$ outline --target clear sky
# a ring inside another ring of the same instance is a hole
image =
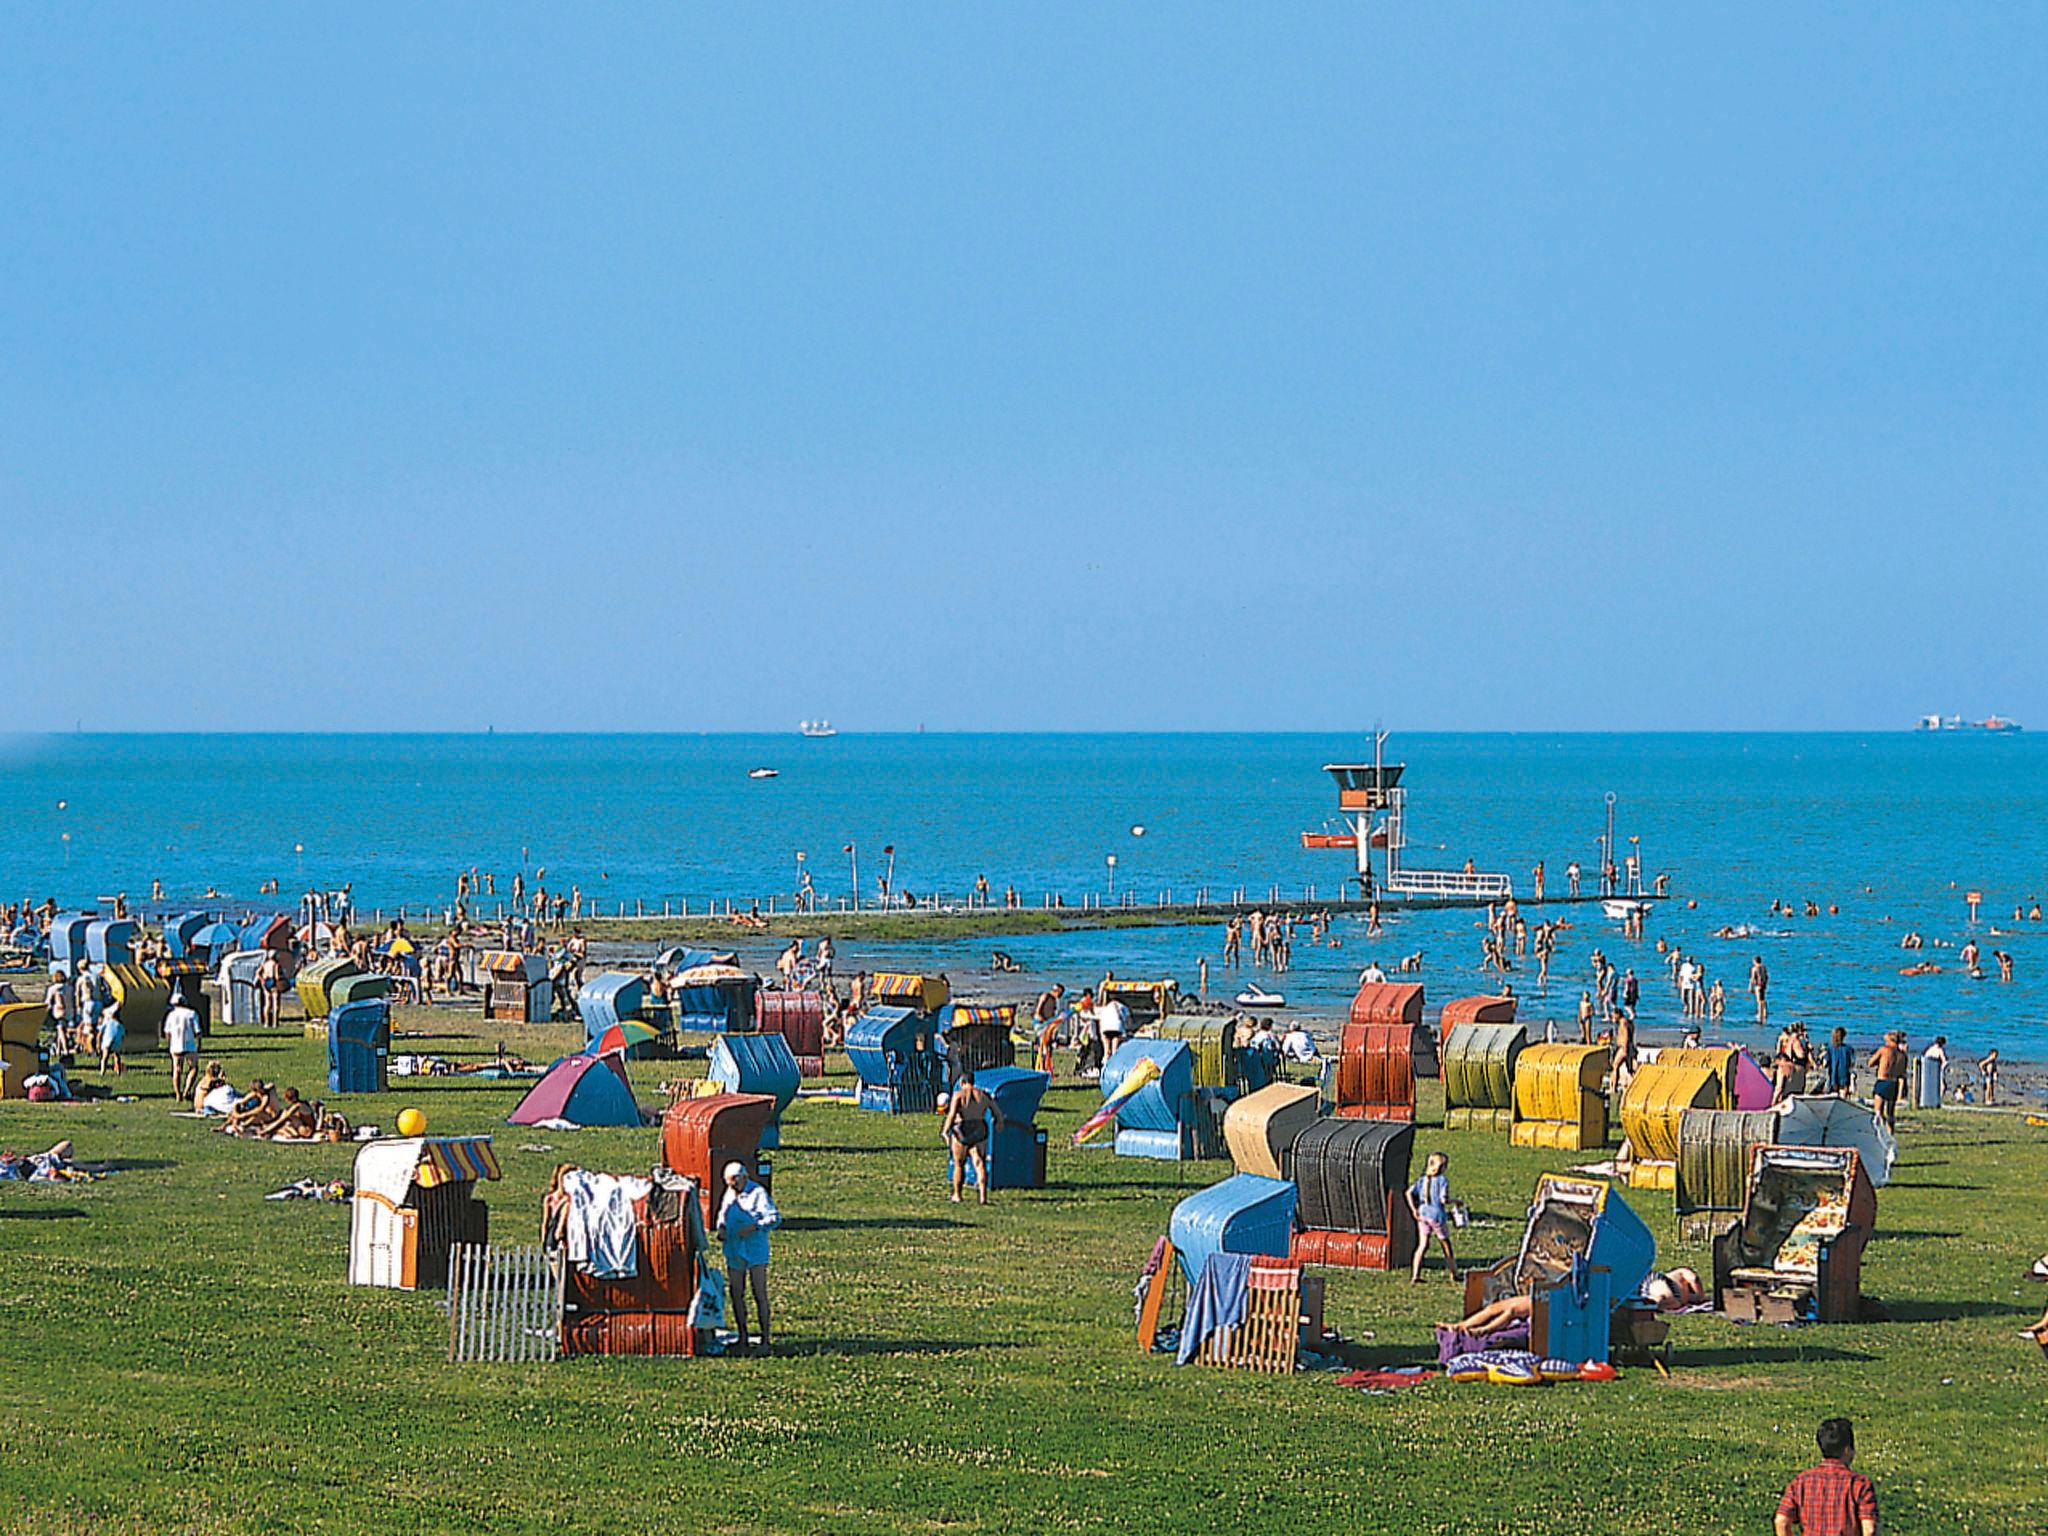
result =
[[[847,728],[1876,728],[1934,709],[2001,710],[2048,729],[2044,260],[2048,12],[2036,7],[676,6],[491,5],[10,7],[0,15],[0,501],[11,728],[780,729],[821,713]]]

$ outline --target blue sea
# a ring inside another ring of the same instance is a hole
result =
[[[351,883],[359,908],[446,906],[462,869],[580,889],[605,910],[789,897],[805,867],[826,904],[847,896],[855,858],[868,899],[892,859],[897,892],[963,897],[979,874],[1034,906],[1055,891],[1070,905],[1132,892],[1143,899],[1336,893],[1352,856],[1300,847],[1336,810],[1323,762],[1370,757],[1370,738],[1320,735],[858,735],[811,741],[793,735],[58,736],[0,742],[0,891],[81,906],[123,890],[139,905],[161,879],[168,907],[274,908],[257,887],[273,877],[286,893]],[[1861,735],[1406,735],[1390,739],[1387,757],[1408,763],[1409,864],[1506,871],[1524,896],[1539,858],[1556,893],[1573,858],[1592,873],[1611,791],[1619,837],[1637,836],[1646,872],[1669,872],[1671,893],[1636,946],[1592,906],[1577,907],[1547,995],[1524,1013],[1570,1018],[1595,945],[1641,976],[1647,1024],[1679,1023],[1658,936],[1700,955],[1728,989],[1730,1026],[1748,1012],[1748,958],[1761,952],[1773,974],[1774,1016],[1849,1026],[1859,1041],[1897,1024],[1921,1040],[1943,1031],[1965,1053],[1993,1045],[2030,1060],[2048,1056],[2048,924],[2012,920],[2014,908],[2048,900],[2048,739],[1899,733]],[[1297,1007],[1338,1009],[1366,960],[1422,951],[1433,998],[1481,989],[1477,912],[1402,913],[1370,944],[1359,921],[1339,919],[1333,948],[1298,947],[1283,988]],[[969,978],[1002,946],[1034,972],[1071,980],[1171,972],[1192,986],[1197,958],[1217,951],[1215,930],[1184,927],[934,943],[920,957]],[[1978,935],[1989,980],[1964,977],[1950,949],[1902,955],[1898,938],[1911,928],[1934,940]],[[1924,957],[1948,968],[1939,976],[1901,978],[1900,965]],[[1772,916],[1772,899],[1822,908],[1817,918]],[[2015,956],[2015,982],[1995,980],[1994,946]],[[1761,930],[1740,942],[1711,937],[1732,923]],[[1963,897],[1973,889],[1985,898],[1974,930]],[[1516,990],[1534,995],[1533,965]]]

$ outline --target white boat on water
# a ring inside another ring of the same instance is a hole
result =
[[[807,720],[800,722],[800,734],[807,738],[819,739],[835,737],[838,733],[828,720]]]
[[[757,767],[749,770],[748,775],[749,779],[758,780],[773,779],[779,776],[778,770],[768,767]]]
[[[1649,911],[1651,904],[1648,900],[1636,898],[1604,898],[1601,902],[1603,913],[1610,919],[1617,921],[1625,921],[1630,917],[1640,912],[1645,914]]]
[[[1236,996],[1235,1003],[1241,1007],[1274,1009],[1283,1008],[1287,1005],[1284,995],[1268,991],[1253,983]]]

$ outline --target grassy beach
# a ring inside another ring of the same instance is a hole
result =
[[[810,1102],[793,1109],[776,1163],[778,1353],[766,1358],[684,1361],[589,1360],[528,1367],[450,1367],[438,1300],[344,1284],[345,1206],[261,1199],[290,1179],[348,1175],[352,1148],[243,1144],[171,1115],[161,1058],[145,1057],[121,1084],[137,1102],[0,1108],[0,1145],[38,1148],[61,1135],[122,1170],[93,1185],[0,1185],[0,1287],[12,1325],[0,1332],[0,1403],[10,1427],[0,1486],[0,1526],[26,1531],[553,1530],[596,1533],[658,1525],[717,1531],[1314,1530],[1551,1530],[1729,1532],[1765,1529],[1781,1483],[1810,1457],[1814,1421],[1852,1413],[1891,1529],[2023,1533],[2048,1526],[2048,1363],[2013,1333],[2045,1299],[2018,1276],[2048,1244],[2048,1133],[2013,1116],[1952,1111],[1911,1117],[1864,1275],[1891,1321],[1786,1331],[1682,1318],[1671,1379],[1632,1369],[1616,1385],[1519,1390],[1439,1384],[1370,1398],[1314,1374],[1263,1380],[1138,1357],[1130,1334],[1131,1281],[1178,1198],[1227,1174],[1226,1164],[1166,1166],[1063,1145],[1095,1090],[1057,1087],[1041,1120],[1053,1129],[1052,1188],[1003,1194],[987,1211],[945,1202],[935,1123]],[[444,1078],[348,1107],[387,1126],[403,1104],[424,1107],[434,1130],[495,1132],[507,1176],[487,1192],[500,1242],[531,1232],[546,1174],[559,1159],[632,1172],[656,1157],[655,1131],[535,1132],[502,1124],[518,1089]],[[1395,1275],[1330,1272],[1329,1317],[1381,1363],[1429,1360],[1431,1321],[1454,1314],[1452,1290],[1437,1268],[1420,1289]],[[1489,1261],[1511,1248],[1534,1175],[1565,1159],[1425,1126],[1417,1146],[1450,1151],[1454,1185],[1478,1214],[1461,1257]],[[567,1029],[509,1031],[448,1009],[401,1011],[402,1048],[482,1056],[498,1041],[543,1058],[568,1044]],[[325,1052],[292,1029],[215,1037],[233,1071],[315,1086]],[[1668,1195],[1630,1196],[1679,1262]],[[643,1098],[689,1065],[645,1062],[635,1076]]]

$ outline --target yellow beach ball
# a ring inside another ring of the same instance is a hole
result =
[[[416,1137],[424,1134],[427,1122],[423,1113],[417,1108],[409,1107],[401,1111],[397,1119],[397,1127],[402,1136]]]

